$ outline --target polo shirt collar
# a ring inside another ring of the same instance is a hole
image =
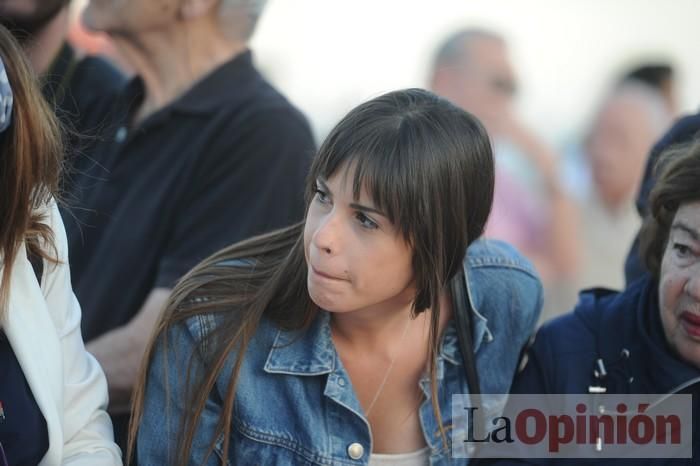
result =
[[[244,88],[257,82],[255,78],[256,71],[253,65],[252,51],[245,50],[209,73],[197,82],[187,91],[173,102],[151,115],[146,121],[153,119],[158,120],[174,112],[190,114],[207,115],[216,109],[221,108],[222,98],[230,100],[232,95],[236,98],[249,94]],[[130,115],[136,110],[143,100],[145,95],[145,85],[143,79],[139,76],[135,76],[128,83],[122,92],[120,102],[125,108],[124,115]],[[231,88],[240,90],[242,92],[231,93]]]
[[[259,81],[254,77],[257,73],[253,65],[252,52],[247,49],[213,70],[197,82],[184,94],[172,103],[173,110],[186,113],[203,114],[209,113],[214,109],[221,108],[222,98],[229,99],[233,96],[237,98],[250,94],[244,89]],[[232,89],[241,90],[232,94]]]

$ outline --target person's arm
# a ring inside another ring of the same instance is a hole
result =
[[[550,206],[549,253],[545,256],[532,258],[545,282],[555,279],[566,279],[573,276],[577,269],[579,260],[578,209],[562,187],[558,177],[557,156],[530,131],[514,120],[509,125],[506,133],[513,143],[525,153],[539,170],[543,178]]]
[[[170,289],[164,288],[156,288],[151,291],[142,307],[130,322],[123,326],[112,330],[89,342],[87,348],[101,364],[108,381],[110,397],[110,413],[125,413],[129,411],[131,391],[137,379],[138,373],[147,344],[161,312],[165,305],[170,293]]]
[[[43,291],[50,311],[58,331],[61,344],[64,380],[63,392],[62,435],[64,439],[62,465],[79,466],[110,466],[122,464],[119,448],[113,441],[112,425],[106,410],[108,400],[107,387],[104,375],[97,361],[85,350],[80,328],[81,312],[79,304],[72,290],[68,260],[66,234],[56,206],[51,205],[51,225],[57,248],[59,263],[55,265],[46,263]]]

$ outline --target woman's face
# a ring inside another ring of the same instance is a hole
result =
[[[352,185],[353,171],[340,169],[330,179],[316,179],[316,193],[308,209],[304,232],[305,257],[308,266],[307,285],[310,296],[316,304],[327,311],[340,313],[361,310],[380,310],[409,305],[415,297],[415,291],[413,286],[412,249],[386,217],[378,211],[364,189],[358,200],[353,199]]]
[[[700,201],[682,205],[675,215],[662,261],[660,275],[659,294],[662,324],[666,338],[669,344],[684,361],[700,369]]]

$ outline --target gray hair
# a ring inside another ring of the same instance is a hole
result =
[[[247,40],[251,37],[268,0],[221,0],[219,8],[219,15],[221,19],[221,24],[225,31],[229,31],[230,35]],[[233,24],[244,29],[231,31]]]
[[[459,30],[447,37],[436,50],[433,60],[433,70],[446,66],[453,66],[464,62],[466,58],[468,45],[472,42],[478,40],[492,40],[500,42],[505,42],[504,38],[496,32],[488,29],[473,27]]]

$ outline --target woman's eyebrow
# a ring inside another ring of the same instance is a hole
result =
[[[348,204],[351,208],[365,212],[377,214],[388,218],[385,213],[375,208],[356,203]],[[328,195],[332,197],[332,191],[328,187],[323,177],[319,176],[316,181],[321,189]]]
[[[671,230],[678,230],[682,231],[686,233],[693,238],[693,240],[700,242],[700,232],[681,221],[677,221],[671,226]]]
[[[374,208],[355,203],[350,203],[350,207],[354,209],[366,212],[374,213],[382,216],[387,217],[383,212]]]

